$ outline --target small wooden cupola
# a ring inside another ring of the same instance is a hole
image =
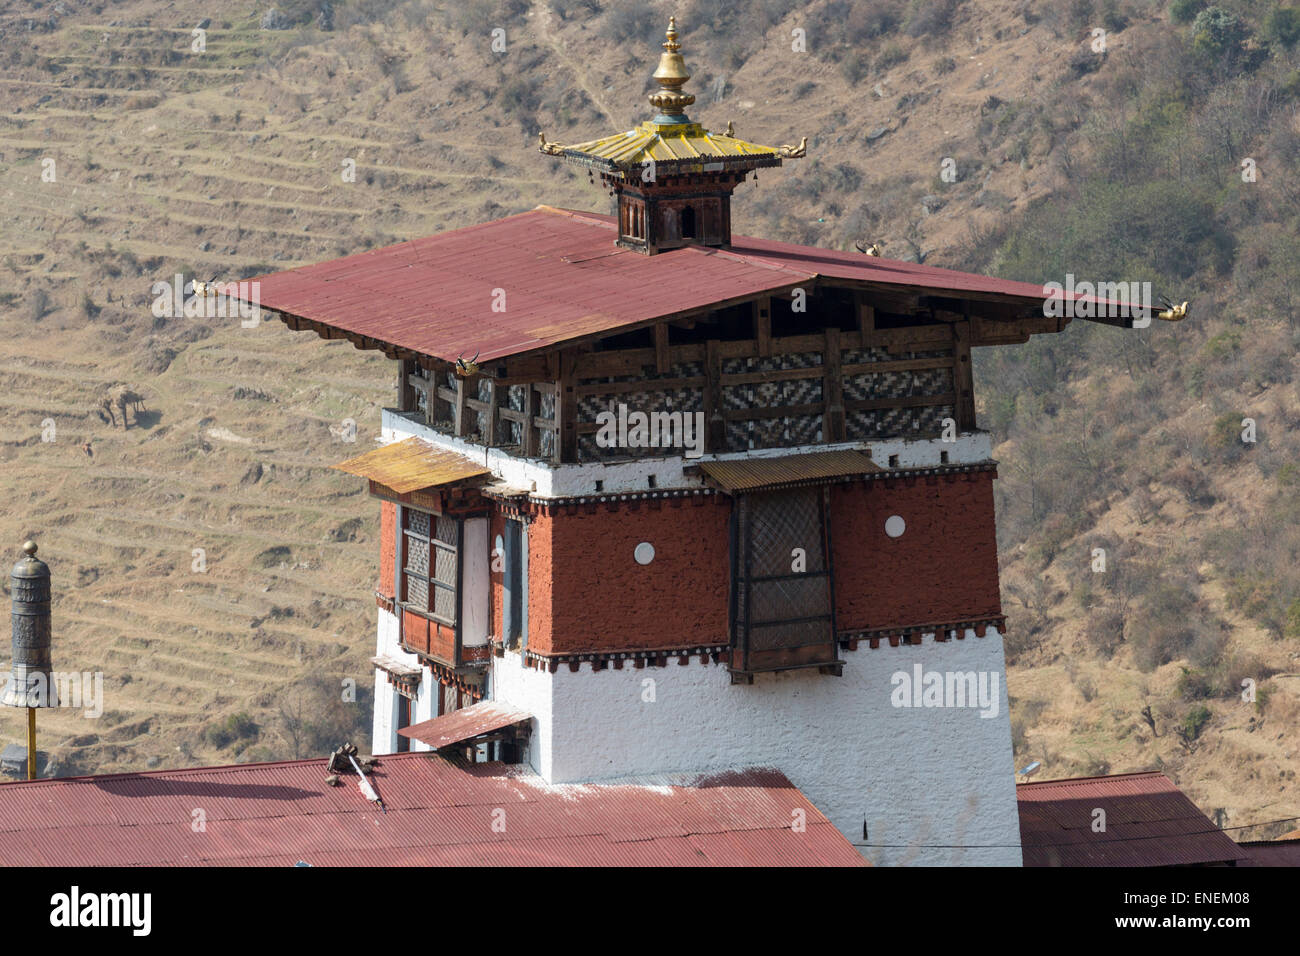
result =
[[[670,18],[663,53],[653,77],[660,88],[648,97],[657,114],[634,129],[572,146],[550,142],[539,132],[540,150],[596,172],[617,197],[618,245],[651,255],[690,244],[719,247],[731,244],[731,193],[754,169],[781,165],[784,158],[799,158],[805,154],[806,140],[795,146],[767,147],[736,138],[731,122],[723,133],[713,133],[689,119],[685,111],[696,99],[682,88],[690,77],[681,54],[674,18]]]

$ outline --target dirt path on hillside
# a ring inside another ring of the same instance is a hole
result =
[[[569,57],[564,47],[551,30],[552,11],[545,3],[534,3],[532,7],[533,15],[538,31],[538,39],[550,47],[570,70],[578,87],[583,90],[614,127],[621,125],[614,113],[604,101],[597,89],[588,80],[586,73],[579,64]]]

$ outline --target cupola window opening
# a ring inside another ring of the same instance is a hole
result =
[[[681,237],[684,239],[692,239],[697,238],[696,223],[696,215],[694,207],[688,205],[682,209],[681,216]]]

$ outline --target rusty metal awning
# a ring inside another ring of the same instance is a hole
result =
[[[399,735],[427,744],[435,750],[468,743],[476,738],[532,723],[531,713],[503,706],[493,701],[484,701],[439,717],[418,723],[397,731]]]
[[[368,479],[401,494],[489,475],[490,469],[461,454],[437,447],[421,439],[413,437],[389,444],[333,466],[337,470]]]
[[[866,453],[853,450],[842,450],[770,457],[761,457],[703,462],[698,467],[705,480],[728,494],[823,483],[837,479],[882,471]]]

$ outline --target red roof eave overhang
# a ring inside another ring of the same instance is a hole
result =
[[[710,311],[821,284],[899,295],[990,319],[1051,319],[1044,308],[1050,293],[1043,287],[894,260],[739,236],[725,249],[692,246],[650,256],[615,246],[613,217],[540,207],[525,213],[331,261],[256,277],[243,286],[251,291],[235,298],[274,312],[293,329],[309,328],[326,338],[347,337],[358,348],[380,349],[393,358],[427,357],[447,363],[477,355],[479,363],[538,355]],[[1067,293],[1064,300],[1093,303],[1093,312],[1116,311],[1119,316],[1079,316],[1092,321],[1132,328],[1134,304]],[[1066,316],[1034,326],[1032,332],[1060,331],[1071,320]]]

